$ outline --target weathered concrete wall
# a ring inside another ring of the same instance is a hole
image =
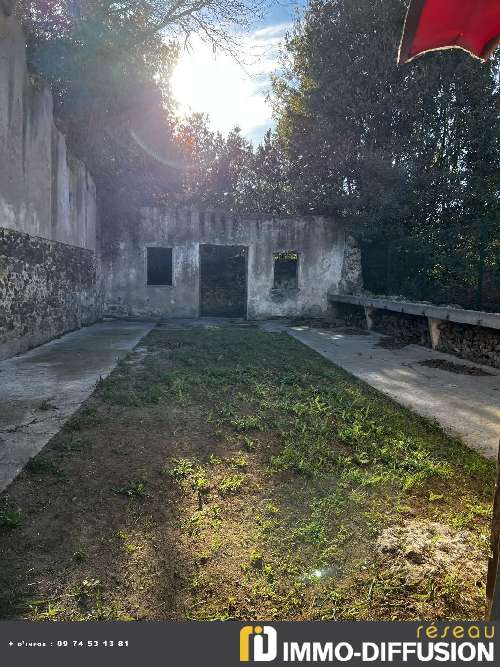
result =
[[[341,280],[344,263],[346,235],[342,227],[330,219],[318,218],[279,220],[241,220],[220,214],[160,208],[143,208],[134,216],[122,221],[103,242],[107,255],[103,257],[106,286],[106,313],[112,315],[142,317],[198,317],[200,304],[200,272],[199,245],[203,244],[244,246],[248,248],[248,289],[247,316],[251,319],[275,317],[322,316],[328,311],[327,290],[338,286]],[[160,287],[146,286],[146,250],[148,246],[173,247],[173,285]],[[299,253],[298,290],[273,290],[274,268],[273,253],[288,250]]]
[[[0,4],[0,359],[16,354],[70,330],[95,321],[99,318],[102,300],[96,275],[96,190],[92,178],[85,165],[68,154],[64,137],[55,126],[52,95],[46,83],[31,76],[27,70],[25,38],[19,23],[11,11],[14,3],[3,0]]]
[[[7,228],[88,249],[95,249],[96,228],[95,185],[85,165],[67,155],[65,138],[54,125],[52,96],[46,83],[30,75],[27,70],[25,40],[21,27],[13,15],[8,16],[0,5],[0,227]]]
[[[98,319],[100,306],[96,288],[96,258],[92,251],[47,240],[11,230],[0,228],[0,360],[40,344],[62,333],[94,322]]]

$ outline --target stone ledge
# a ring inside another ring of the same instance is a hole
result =
[[[481,311],[468,310],[444,306],[437,306],[425,303],[410,302],[351,295],[340,295],[329,291],[328,300],[332,303],[343,303],[360,306],[366,308],[385,310],[406,314],[421,316],[436,320],[452,322],[477,326],[500,330],[500,313],[489,313]]]

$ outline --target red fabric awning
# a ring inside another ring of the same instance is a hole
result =
[[[404,63],[427,51],[453,47],[458,47],[481,59],[486,60],[500,43],[500,0],[411,0],[406,20],[399,56],[399,62]]]

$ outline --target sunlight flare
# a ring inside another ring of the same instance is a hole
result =
[[[241,48],[237,58],[226,52],[214,52],[211,46],[198,37],[192,39],[189,49],[182,51],[171,80],[172,91],[177,103],[179,116],[186,116],[194,112],[203,112],[209,115],[212,127],[225,135],[236,126],[240,127],[244,135],[250,138],[256,138],[273,124],[271,106],[267,98],[270,88],[270,75],[277,67],[279,45],[289,24],[280,25],[256,31],[241,41]]]

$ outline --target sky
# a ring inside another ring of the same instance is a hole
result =
[[[277,0],[269,9],[264,19],[255,25],[251,31],[241,36],[241,57],[236,60],[230,54],[220,51],[214,54],[211,46],[195,35],[191,40],[189,51],[183,49],[171,81],[174,96],[178,102],[178,114],[187,115],[191,112],[204,112],[209,114],[211,127],[225,135],[237,125],[241,128],[242,134],[256,144],[261,141],[265,133],[273,124],[271,105],[266,98],[270,90],[270,76],[278,67],[279,48],[287,31],[291,29],[297,9],[303,6],[305,0]]]

